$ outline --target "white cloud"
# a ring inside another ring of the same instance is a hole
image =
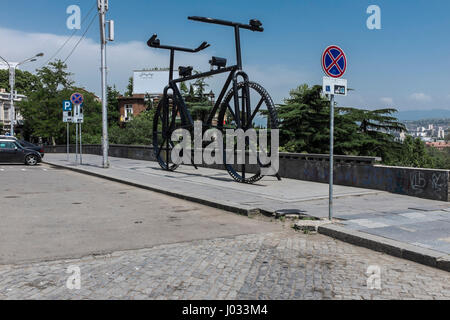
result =
[[[393,98],[387,97],[384,97],[380,98],[380,101],[385,104],[391,106],[395,105],[394,104],[394,102]]]
[[[413,93],[410,97],[410,99],[420,102],[431,102],[432,100],[432,98],[424,93]]]
[[[115,42],[108,44],[107,51],[108,75],[108,84],[115,84],[122,93],[128,84],[128,78],[132,76],[133,70],[156,67],[166,67],[170,64],[168,51],[148,48],[145,42],[131,41],[129,42]],[[44,52],[45,56],[36,62],[28,64],[21,69],[33,71],[43,65],[59,48],[67,40],[67,36],[62,36],[45,33],[28,33],[4,28],[0,28],[0,39],[8,46],[2,46],[2,56],[7,59],[15,61],[21,61],[39,52]],[[73,79],[76,84],[96,93],[100,94],[100,51],[97,39],[85,38],[67,62],[70,72],[74,73]],[[299,72],[293,71],[283,66],[265,66],[249,65],[244,66],[252,81],[261,83],[269,92],[276,103],[280,103],[295,86],[308,81],[307,77]],[[213,51],[198,54],[176,53],[176,65],[190,65],[199,70],[209,70],[209,61],[211,56],[215,54]],[[74,37],[56,57],[64,60],[80,37]],[[218,94],[225,79],[221,76],[207,80],[213,90]]]

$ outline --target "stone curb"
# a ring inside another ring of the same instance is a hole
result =
[[[450,272],[450,255],[436,251],[381,237],[353,230],[351,230],[336,224],[329,224],[324,226],[319,226],[318,231],[320,233],[348,243],[391,255],[400,258],[416,262],[421,264],[440,269]]]
[[[164,189],[158,186],[145,185],[134,181],[116,178],[82,169],[44,161],[43,163],[53,166],[73,171],[79,173],[96,177],[123,184],[159,193],[196,203],[238,214],[250,217],[257,215],[261,213],[259,209],[250,207],[243,205],[238,206],[225,202],[221,202],[216,199],[201,198],[184,193],[179,193]]]

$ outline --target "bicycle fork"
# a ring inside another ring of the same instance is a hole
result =
[[[240,70],[234,74],[233,79],[234,104],[235,106],[235,118],[238,129],[243,129],[244,131],[248,129],[249,125],[247,122],[251,117],[251,109],[250,92],[248,84],[249,80],[248,75],[244,71]],[[238,77],[241,76],[245,84],[243,90],[241,99],[242,107],[242,116],[240,108],[239,102]]]

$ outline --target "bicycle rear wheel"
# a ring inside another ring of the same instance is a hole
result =
[[[165,95],[159,103],[154,117],[153,128],[153,146],[156,159],[163,170],[170,171],[175,171],[180,165],[173,163],[171,156],[172,151],[175,145],[171,138],[174,131],[181,126],[181,121],[178,116],[178,108],[172,98]]]
[[[253,82],[240,82],[237,87],[238,89],[238,98],[239,115],[235,115],[236,107],[234,97],[234,89],[231,89],[225,97],[219,112],[218,123],[218,128],[225,134],[227,129],[242,129],[245,131],[249,129],[267,129],[269,146],[262,146],[256,141],[250,141],[250,139],[245,139],[245,152],[248,153],[252,149],[260,152],[263,147],[267,154],[270,154],[271,129],[278,129],[278,120],[275,106],[272,99],[266,90],[258,84]],[[245,156],[245,163],[241,164],[233,163],[227,163],[226,154],[224,150],[224,158],[225,168],[234,180],[241,183],[253,184],[262,179],[261,168],[270,167],[270,164],[266,165],[262,165],[259,152],[257,156],[257,163],[251,163],[249,157]],[[248,94],[250,97],[250,105],[246,104]],[[235,144],[233,152],[237,153],[237,146]],[[226,140],[223,144],[226,145]]]

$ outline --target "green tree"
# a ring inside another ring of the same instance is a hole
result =
[[[134,86],[134,82],[133,77],[130,77],[129,80],[127,87],[127,91],[125,93],[125,97],[131,97],[133,96]]]
[[[187,95],[189,92],[189,90],[185,82],[181,82],[180,86],[180,90],[183,96],[184,94],[184,96]]]
[[[189,92],[186,85],[184,88],[180,87],[183,96],[185,100],[186,105],[194,121],[201,121],[205,123],[210,113],[213,106],[211,102],[208,98],[204,93],[205,89],[209,86],[206,82],[206,78],[200,78],[194,83],[190,85]],[[195,71],[195,75],[199,73],[198,71]]]
[[[446,148],[443,150],[439,150],[435,148],[430,147],[426,149],[430,157],[432,158],[433,162],[433,168],[440,169],[445,169],[449,170],[450,168],[450,148]]]
[[[28,99],[19,103],[18,107],[25,120],[24,125],[24,131],[29,139],[30,136],[41,137],[53,144],[62,143],[66,143],[66,124],[62,122],[62,101],[70,98],[71,94],[77,91],[83,94],[85,99],[84,108],[85,123],[83,127],[84,143],[99,143],[101,135],[101,105],[96,99],[95,95],[82,88],[73,87],[73,82],[70,78],[71,74],[67,70],[67,65],[60,61],[56,61],[38,70],[37,75],[39,82],[37,88],[28,95]]]
[[[203,99],[204,98],[204,94],[206,90],[207,86],[208,88],[209,86],[206,82],[206,78],[204,77],[196,79],[196,80],[193,85],[195,88],[195,94],[199,99]],[[195,71],[194,72],[196,75],[200,73],[201,72]]]
[[[117,90],[115,84],[113,87],[109,86],[107,88],[107,93],[108,115],[108,125],[109,127],[118,126],[120,121],[119,99],[118,101],[120,94],[121,93]]]
[[[132,120],[130,122],[126,123],[124,128],[116,127],[111,128],[110,133],[110,142],[114,144],[139,145],[151,145],[152,143],[153,126],[154,110],[149,110],[140,114]]]
[[[406,131],[406,128],[404,124],[399,122],[397,118],[393,116],[398,110],[390,108],[388,109],[368,110],[353,108],[340,108],[340,111],[353,122],[359,126],[358,131],[360,134],[358,137],[360,143],[356,154],[363,156],[379,156],[388,162],[388,158],[400,148],[400,144],[395,139],[392,133],[397,132],[397,133]]]
[[[280,119],[280,144],[284,151],[293,152],[320,153],[329,153],[330,115],[330,102],[321,95],[322,87],[318,86],[309,87],[308,85],[304,84],[295,89],[290,92],[290,97],[282,104],[277,107],[278,115]],[[336,153],[345,154],[350,154],[359,148],[359,138],[357,134],[357,125],[351,119],[341,112],[340,108],[336,108],[335,113],[335,143]]]
[[[195,92],[194,88],[192,84],[190,84],[188,96],[189,99],[194,100],[195,98]]]
[[[418,138],[414,139],[412,136],[407,136],[406,138],[400,146],[400,147],[390,154],[389,158],[384,159],[384,163],[388,165],[409,167],[428,168],[433,168],[434,166],[433,160],[428,151],[425,143]]]
[[[31,92],[38,89],[39,84],[39,78],[35,75],[27,71],[23,71],[16,68],[15,85],[15,89],[19,94],[23,94],[28,96]],[[0,88],[3,88],[10,92],[9,77],[9,70],[0,70]]]

